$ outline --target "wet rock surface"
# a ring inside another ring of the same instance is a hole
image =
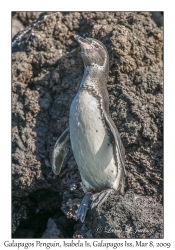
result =
[[[129,238],[158,238],[163,237],[162,227],[163,179],[163,64],[162,60],[163,46],[163,28],[158,28],[148,12],[139,13],[131,12],[73,12],[69,13],[57,13],[49,15],[40,23],[18,40],[13,48],[12,59],[12,157],[13,237],[18,238],[50,237],[66,237],[67,230],[69,237],[79,237],[92,238],[96,237]],[[110,113],[119,131],[126,153],[125,159],[127,174],[125,197],[115,194],[100,208],[89,211],[84,225],[74,220],[76,211],[83,196],[82,184],[74,157],[70,154],[59,176],[54,176],[50,164],[51,157],[54,145],[58,137],[68,126],[69,109],[72,101],[77,91],[83,75],[84,70],[79,47],[72,37],[76,34],[93,37],[103,42],[107,47],[110,58],[110,70],[108,84],[110,103]],[[26,221],[34,221],[36,218],[44,223],[42,227],[34,231],[35,223],[28,230]],[[94,228],[105,228],[106,226],[114,229],[110,236],[102,229],[100,234]],[[60,226],[57,220],[61,217],[67,228]],[[48,232],[52,224],[55,230]],[[141,204],[138,209],[137,195]],[[91,218],[95,223],[92,229]],[[145,219],[144,210],[148,214]],[[146,231],[142,232],[143,226]],[[26,233],[22,232],[25,227]],[[130,203],[129,208],[126,202]]]

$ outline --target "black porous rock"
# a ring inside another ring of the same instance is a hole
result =
[[[41,238],[47,235],[53,237],[96,238],[102,237],[109,238],[163,238],[163,212],[162,208],[163,200],[163,60],[163,27],[159,28],[153,20],[149,12],[78,12],[62,13],[58,12],[50,14],[44,18],[28,32],[13,40],[12,59],[12,190],[13,238]],[[76,33],[84,37],[93,37],[103,42],[107,48],[110,58],[110,70],[108,84],[110,103],[110,113],[119,131],[126,153],[125,157],[127,176],[125,189],[126,193],[123,197],[114,193],[100,208],[89,211],[84,224],[74,220],[76,212],[84,194],[80,177],[74,157],[70,154],[59,176],[54,176],[50,163],[52,153],[55,142],[68,125],[70,105],[77,91],[82,78],[84,69],[79,47],[73,37]],[[59,225],[59,217],[64,219],[68,234],[66,236],[66,228]],[[51,224],[55,226],[55,231],[48,232]],[[110,234],[105,232],[105,227],[114,230]]]

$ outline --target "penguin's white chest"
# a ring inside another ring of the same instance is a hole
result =
[[[70,136],[72,148],[77,165],[78,165],[82,180],[87,189],[102,190],[106,188],[112,188],[117,174],[117,170],[115,164],[113,154],[113,149],[106,131],[104,124],[103,124],[101,111],[99,107],[99,103],[97,99],[89,93],[84,90],[77,94],[73,101],[71,105],[70,112],[70,119],[69,123],[70,129]]]

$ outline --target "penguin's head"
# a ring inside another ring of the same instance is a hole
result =
[[[76,41],[80,44],[81,50],[81,54],[84,64],[85,67],[94,67],[100,69],[100,68],[103,69],[107,67],[108,65],[108,53],[106,48],[103,43],[93,38],[85,38],[85,39],[78,35],[75,35],[74,37]]]

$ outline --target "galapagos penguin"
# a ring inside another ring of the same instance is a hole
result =
[[[81,47],[81,54],[84,65],[84,74],[78,91],[72,102],[70,109],[69,122],[69,126],[58,139],[55,145],[52,157],[52,169],[55,174],[59,174],[65,158],[71,146],[77,164],[78,166],[84,188],[85,195],[80,205],[76,215],[76,220],[80,219],[83,223],[88,209],[91,209],[96,206],[100,206],[107,198],[112,191],[119,191],[123,194],[124,186],[124,181],[126,173],[124,161],[125,151],[117,129],[109,113],[109,98],[107,88],[107,82],[109,71],[109,58],[107,50],[103,43],[93,38],[83,38],[76,34],[74,37]]]

